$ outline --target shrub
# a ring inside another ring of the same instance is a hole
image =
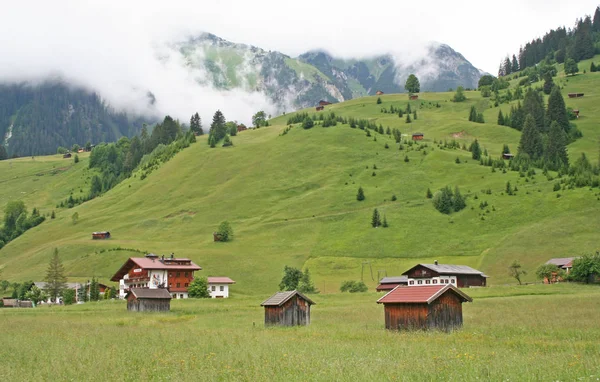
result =
[[[75,290],[71,289],[67,289],[62,292],[63,303],[66,305],[70,305],[74,303],[75,301]]]
[[[363,281],[343,281],[340,287],[340,291],[343,292],[356,293],[363,292],[367,292],[368,290],[367,286],[366,285]]]
[[[189,285],[188,290],[188,294],[190,298],[210,298],[210,293],[208,289],[208,285],[207,278],[203,277],[195,277],[193,281]]]
[[[229,222],[227,221],[223,221],[219,226],[217,233],[221,238],[221,241],[226,242],[233,240],[233,230]]]

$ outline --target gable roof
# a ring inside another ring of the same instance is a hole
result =
[[[129,258],[111,279],[111,281],[119,282],[132,268],[139,268],[151,270],[178,270],[191,271],[202,270],[202,268],[186,258],[165,258],[164,260],[155,255],[151,255],[150,257],[134,258]],[[186,264],[177,264],[177,262],[182,262]]]
[[[383,277],[380,281],[379,280],[380,284],[400,283],[407,283],[408,281],[408,277],[405,275],[401,275],[403,276],[389,277]]]
[[[209,284],[233,284],[236,282],[234,281],[228,277],[209,277],[208,276],[207,281]]]
[[[168,290],[160,288],[156,289],[142,288],[131,288],[127,294],[126,297],[130,294],[139,299],[171,299],[172,297]]]
[[[443,294],[449,291],[456,294],[463,302],[467,301],[472,302],[472,299],[462,291],[450,284],[445,285],[425,286],[404,286],[400,285],[395,288],[379,299],[376,303],[425,303],[430,304]]]
[[[297,295],[307,301],[310,305],[316,304],[312,300],[296,290],[292,290],[294,291],[278,292],[260,304],[263,306],[280,306],[282,305],[294,296]]]
[[[553,264],[559,267],[560,268],[567,266],[572,266],[572,262],[579,257],[569,257],[567,258],[554,258],[547,261],[546,264]]]
[[[439,264],[418,264],[403,273],[403,275],[407,275],[411,271],[416,268],[420,266],[427,268],[439,274],[444,275],[480,275],[483,277],[489,277],[482,272],[465,265]]]

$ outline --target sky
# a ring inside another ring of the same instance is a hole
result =
[[[393,52],[395,57],[415,58],[426,43],[433,41],[447,44],[459,52],[477,68],[495,74],[504,55],[518,52],[519,46],[551,29],[560,26],[572,27],[577,18],[593,13],[599,2],[584,0],[571,2],[548,0],[488,2],[468,0],[457,2],[431,0],[426,2],[376,1],[327,1],[307,0],[291,3],[269,0],[233,0],[205,1],[175,0],[163,1],[31,0],[9,2],[1,7],[3,16],[0,30],[0,81],[40,80],[50,75],[61,76],[78,85],[94,89],[116,107],[140,111],[146,100],[146,90],[151,88],[159,100],[158,112],[184,117],[198,110],[205,116],[220,107],[230,119],[248,120],[250,114],[259,109],[274,110],[268,100],[258,93],[226,92],[195,84],[192,78],[203,75],[183,70],[181,57],[167,52],[169,59],[164,62],[156,61],[156,52],[165,42],[174,41],[205,31],[234,42],[249,44],[295,56],[312,49],[322,49],[343,57],[360,57]]]

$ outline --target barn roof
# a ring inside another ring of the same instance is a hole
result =
[[[139,268],[151,270],[176,270],[191,271],[202,270],[202,268],[186,258],[168,258],[162,259],[155,255],[150,254],[148,257],[140,258],[129,258],[111,279],[111,281],[119,282],[132,268]]]
[[[547,261],[546,264],[553,264],[557,266],[558,267],[564,267],[570,265],[572,266],[572,262],[579,257],[569,257],[567,258],[554,258]]]
[[[425,134],[421,133],[417,132],[418,133],[414,133],[411,135],[416,136],[422,136]]]
[[[408,277],[404,275],[400,276],[394,277],[384,277],[380,280],[380,284],[400,283],[407,283],[408,281]]]
[[[131,288],[127,294],[127,296],[131,294],[138,299],[172,299],[171,295],[168,290],[159,288],[160,289],[138,288]]]
[[[407,275],[411,271],[416,268],[420,266],[427,268],[439,274],[446,275],[480,275],[485,278],[489,277],[482,272],[468,266],[464,265],[440,264],[418,264],[405,272],[404,271],[403,275]]]
[[[449,283],[445,285],[421,286],[398,286],[379,299],[376,303],[425,303],[430,304],[443,294],[449,291],[456,294],[463,302],[466,301],[472,302],[472,299],[467,295]]]
[[[233,284],[236,282],[234,281],[228,277],[208,277],[207,280],[209,284]]]
[[[268,299],[261,303],[261,306],[280,306],[282,305],[294,296],[297,295],[304,299],[311,305],[315,304],[313,301],[301,293],[295,290],[291,291],[281,292],[276,293]]]

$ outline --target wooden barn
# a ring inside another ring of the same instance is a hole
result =
[[[110,232],[106,231],[103,231],[99,232],[93,232],[92,235],[92,239],[96,240],[109,239],[110,239],[111,236]]]
[[[503,153],[502,155],[502,159],[509,160],[513,158],[514,158],[514,154],[508,153]]]
[[[170,311],[170,305],[171,295],[167,289],[131,288],[126,296],[128,311],[149,312],[163,312]]]
[[[584,96],[584,93],[568,93],[568,97],[571,98],[579,98]]]
[[[243,124],[241,124],[237,126],[237,131],[239,134],[239,132],[247,130],[247,127]]]
[[[422,133],[415,133],[413,134],[412,135],[412,140],[414,141],[419,140],[423,140],[424,136],[424,134]]]
[[[381,292],[387,292],[395,288],[396,286],[401,285],[408,285],[408,277],[406,276],[400,276],[396,277],[383,277],[380,281],[378,287],[377,285],[376,291]]]
[[[382,95],[385,93],[383,91],[379,90],[376,92],[376,95]]]
[[[460,288],[467,287],[482,287],[486,286],[488,276],[482,272],[465,265],[440,264],[436,261],[432,264],[418,264],[402,274],[408,276],[408,286],[422,286],[444,284],[450,284]]]
[[[70,153],[65,153],[64,155],[63,153],[63,158],[66,159],[71,158],[72,156],[72,154]]]
[[[322,106],[331,105],[331,102],[326,101],[324,100],[320,100],[318,104],[318,105]]]
[[[409,100],[418,100],[418,98],[419,96],[415,94],[411,94],[410,96],[409,94]]]
[[[316,106],[316,111],[320,111],[324,110],[324,106]]]
[[[310,306],[315,304],[313,301],[298,291],[294,290],[295,291],[278,292],[265,301],[260,305],[265,307],[265,326],[279,325],[284,326],[293,326],[308,325],[310,322]]]
[[[462,302],[472,302],[472,298],[448,283],[447,285],[424,286],[398,286],[376,302],[384,305],[385,319],[385,328],[392,330],[431,330],[429,329],[448,331],[461,327],[463,323]]]

